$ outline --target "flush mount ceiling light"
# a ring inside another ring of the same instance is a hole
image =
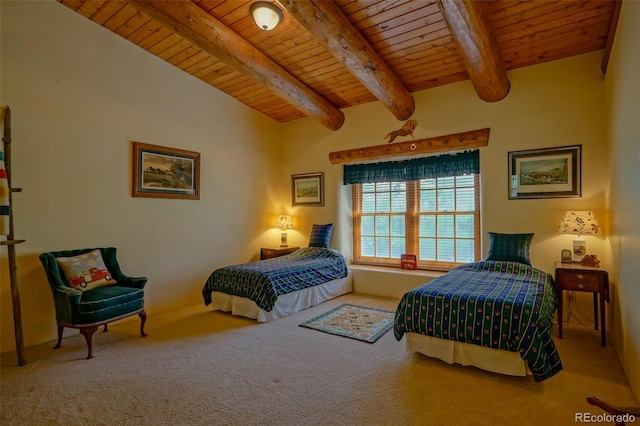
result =
[[[277,26],[283,19],[283,13],[275,4],[264,1],[259,1],[254,3],[250,7],[250,12],[258,27],[264,30],[271,30]]]

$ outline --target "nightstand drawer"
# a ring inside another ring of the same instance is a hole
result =
[[[558,279],[562,281],[562,289],[572,291],[578,291],[599,292],[603,283],[603,278],[602,274],[596,272],[580,271],[570,271],[560,270],[558,273]]]
[[[273,249],[268,249],[265,248],[261,249],[261,254],[262,258],[272,258],[276,257],[276,255],[277,251]]]
[[[290,254],[298,250],[301,247],[295,246],[297,247],[285,247],[265,248],[261,248],[260,256],[261,260],[270,259]]]

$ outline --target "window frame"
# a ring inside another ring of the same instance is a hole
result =
[[[426,213],[419,211],[420,195],[420,180],[413,180],[404,182],[406,186],[406,211],[402,213],[395,213],[391,211],[382,213],[363,213],[362,198],[363,191],[361,183],[352,184],[353,258],[353,264],[359,264],[392,267],[400,267],[400,258],[362,256],[362,236],[361,229],[363,216],[383,216],[390,217],[394,215],[405,215],[405,253],[417,254],[417,268],[423,270],[447,271],[468,262],[427,261],[419,259],[419,226],[420,216]],[[479,260],[481,255],[480,222],[481,215],[480,200],[480,174],[473,174],[474,208],[473,212],[474,222],[473,230],[474,252],[474,262]],[[472,211],[436,212],[428,212],[428,215],[441,216],[456,216],[460,214],[468,214]],[[454,241],[458,239],[454,236]]]

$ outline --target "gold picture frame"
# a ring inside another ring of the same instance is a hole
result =
[[[200,200],[200,153],[191,151],[149,144],[133,141],[132,146],[133,150],[132,185],[132,197],[184,199]]]

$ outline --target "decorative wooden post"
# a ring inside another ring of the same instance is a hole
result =
[[[9,191],[9,230],[6,241],[0,241],[0,245],[6,245],[8,252],[8,258],[14,322],[14,328],[18,363],[21,367],[26,364],[24,353],[23,331],[21,317],[21,308],[17,274],[17,265],[15,245],[24,242],[24,240],[16,240],[14,234],[14,230],[12,208],[12,192],[21,192],[21,188],[13,188],[11,184],[11,131],[10,108],[7,106],[3,106],[1,115],[4,129],[2,140],[4,149],[4,159]]]

